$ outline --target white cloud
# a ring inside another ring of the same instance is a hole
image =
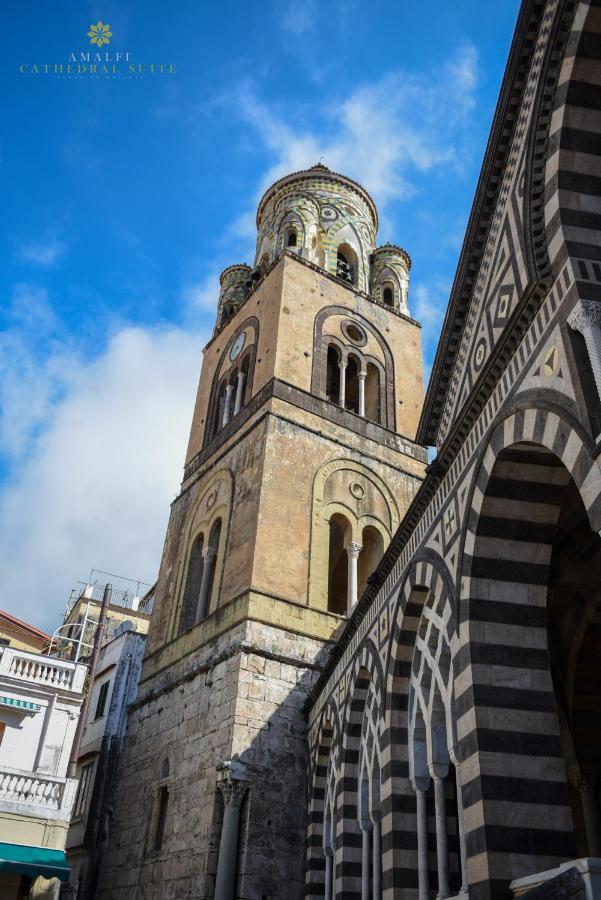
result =
[[[174,328],[158,331],[129,327],[116,332],[101,355],[90,361],[64,348],[40,362],[26,352],[26,341],[15,338],[4,347],[4,367],[13,364],[16,378],[3,390],[12,424],[2,435],[2,449],[12,466],[0,500],[0,606],[46,629],[56,628],[70,588],[94,567],[152,582],[158,571],[170,501],[177,492],[192,412],[195,386],[206,335]],[[27,406],[39,390],[39,407],[28,413]],[[21,434],[15,424],[21,412],[26,420]],[[21,465],[16,451],[24,452]]]
[[[19,254],[22,261],[32,263],[41,266],[51,266],[59,260],[66,252],[68,248],[68,244],[62,240],[53,232],[49,232],[38,241],[24,244],[20,247]]]
[[[218,273],[212,273],[199,282],[185,285],[182,294],[182,298],[185,306],[185,310],[189,317],[198,312],[208,312],[214,314],[216,313],[219,297],[220,288],[219,277]]]
[[[393,200],[406,200],[417,190],[417,176],[437,168],[461,168],[465,146],[468,120],[474,105],[474,93],[477,82],[477,55],[474,46],[466,44],[435,73],[392,72],[380,80],[359,86],[342,101],[329,99],[321,108],[312,106],[301,112],[297,107],[276,109],[263,102],[249,82],[239,86],[236,96],[226,98],[227,106],[254,128],[257,136],[271,153],[273,160],[260,185],[261,191],[282,175],[313,165],[321,158],[328,167],[353,177],[366,187],[381,207]]]

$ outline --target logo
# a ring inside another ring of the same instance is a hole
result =
[[[140,61],[127,49],[120,47],[118,41],[108,51],[106,47],[114,37],[110,24],[98,20],[95,24],[91,22],[87,36],[92,47],[75,48],[70,51],[66,48],[63,60],[24,62],[19,65],[20,74],[26,76],[53,76],[57,78],[70,80],[127,79],[138,79],[150,76],[173,76],[176,72],[176,65],[170,62],[150,61]]]
[[[100,21],[96,25],[90,24],[90,31],[86,34],[90,39],[90,43],[96,45],[100,48],[105,44],[110,44],[110,38],[113,36],[110,30],[110,25],[104,24]]]

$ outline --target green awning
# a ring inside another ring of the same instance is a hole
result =
[[[41,708],[41,705],[28,701],[22,700],[12,697],[0,696],[0,705],[7,706],[30,713],[40,712]]]
[[[26,875],[34,878],[40,875],[48,879],[55,877],[68,882],[70,869],[64,851],[41,847],[7,843],[0,842],[0,872],[7,872]]]

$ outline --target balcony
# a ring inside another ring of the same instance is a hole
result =
[[[0,811],[4,810],[31,816],[38,816],[66,821],[70,819],[77,786],[77,779],[60,777],[38,773],[31,773],[5,767],[0,767]]]
[[[0,649],[0,678],[6,677],[30,684],[50,688],[54,690],[62,690],[77,693],[82,693],[86,674],[87,666],[20,650],[5,647]]]

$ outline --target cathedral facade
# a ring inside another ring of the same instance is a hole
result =
[[[601,404],[601,5],[597,2],[546,2],[523,2],[417,436],[438,451],[427,476],[311,694],[309,715],[311,772],[307,891],[309,897],[577,897],[601,897],[601,576]]]
[[[222,274],[215,331],[204,356],[181,491],[172,506],[138,697],[131,708],[128,736],[100,890],[101,898],[378,899],[598,896],[601,852],[601,539],[601,5],[598,0],[523,0],[423,411],[420,330],[410,313],[409,256],[400,247],[376,244],[377,209],[362,186],[321,166],[280,178],[258,204],[255,266],[233,265]],[[428,467],[425,446],[435,446],[437,455]]]

